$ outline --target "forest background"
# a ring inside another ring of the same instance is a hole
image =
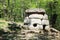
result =
[[[46,10],[46,13],[48,14],[50,22],[52,22],[53,25],[54,25],[53,27],[57,29],[60,30],[60,0],[0,0],[0,20],[2,19],[2,20],[6,20],[6,21],[16,21],[16,22],[19,22],[20,21],[20,22],[23,22],[24,19],[25,11],[26,9],[29,9],[29,8],[44,8]],[[54,18],[53,15],[56,14],[56,18],[54,20],[50,20]],[[56,20],[54,21],[54,20]]]

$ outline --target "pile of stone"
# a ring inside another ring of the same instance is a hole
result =
[[[26,16],[24,20],[24,25],[27,25],[28,28],[32,30],[41,30],[39,29],[48,30],[49,28],[49,22],[48,17],[44,9],[40,8],[41,9],[38,8],[34,9],[27,9],[26,12],[27,13],[31,15]]]

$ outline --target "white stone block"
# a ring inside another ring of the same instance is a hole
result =
[[[34,25],[32,23],[29,27],[30,30],[36,30],[43,29],[42,25],[38,25],[38,23],[36,27],[32,26]]]
[[[42,20],[42,25],[49,25],[49,20]]]
[[[30,19],[31,24],[38,23],[36,24],[41,24],[43,22],[39,19]]]
[[[29,23],[29,19],[30,18],[26,17],[25,16],[24,23]]]
[[[34,30],[44,29],[43,28],[43,26],[41,24],[41,20],[39,19],[31,19],[31,22],[29,26],[29,29]],[[34,25],[35,25],[35,26],[34,27]]]
[[[50,26],[48,25],[46,25],[45,28],[45,30],[49,30]]]
[[[48,15],[46,14],[44,14],[43,19],[47,20],[48,19]]]
[[[28,17],[30,18],[41,19],[43,18],[43,15],[41,14],[33,14]]]

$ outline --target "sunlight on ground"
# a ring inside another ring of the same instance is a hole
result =
[[[0,19],[0,28],[4,28],[8,27],[8,23],[10,23],[10,21],[5,21],[4,19]],[[18,24],[18,25],[22,25],[24,23],[20,22],[14,22]]]

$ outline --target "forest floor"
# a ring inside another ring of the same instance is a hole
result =
[[[2,19],[0,19],[0,29],[6,29],[8,27],[8,23],[11,23],[11,21],[7,21]],[[21,22],[15,22],[16,24],[20,25],[24,24]]]

